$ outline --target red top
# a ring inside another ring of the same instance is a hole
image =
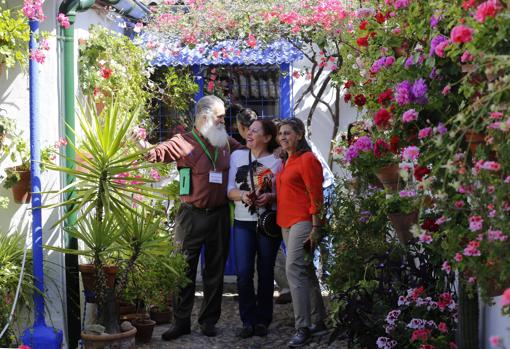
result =
[[[322,188],[323,176],[322,167],[320,163],[312,152],[310,151],[303,153],[290,156],[281,172],[277,174],[276,182],[277,196],[277,222],[280,227],[287,228],[301,221],[312,221],[312,215],[320,213],[323,202],[323,192]]]

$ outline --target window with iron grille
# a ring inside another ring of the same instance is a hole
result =
[[[226,112],[225,123],[228,133],[238,140],[242,141],[237,129],[236,116],[241,108],[249,108],[254,110],[259,117],[278,118],[289,117],[291,112],[290,90],[292,82],[288,73],[288,65],[231,65],[227,66],[193,66],[196,81],[201,85],[199,91],[195,97],[195,102],[204,95],[211,94],[218,96],[225,102]],[[157,125],[157,139],[161,141],[165,140],[177,133],[186,130],[190,130],[193,124],[194,110],[192,105],[188,114],[175,112],[167,105],[161,102],[156,108],[152,119]]]

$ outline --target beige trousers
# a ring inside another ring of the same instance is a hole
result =
[[[286,269],[286,273],[290,288],[295,319],[295,328],[309,327],[314,323],[324,321],[326,317],[326,313],[322,297],[318,280],[314,270],[313,261],[313,256],[310,252],[303,250],[303,245],[311,230],[312,226],[312,222],[304,221],[295,224],[289,228],[282,229],[283,237],[287,248]]]

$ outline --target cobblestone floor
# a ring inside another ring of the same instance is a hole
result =
[[[237,301],[234,299],[235,285],[226,285],[222,305],[222,315],[220,320],[217,325],[218,335],[215,337],[207,337],[201,334],[198,324],[196,322],[197,313],[202,300],[201,294],[197,292],[192,317],[192,333],[181,337],[173,341],[161,341],[161,335],[169,326],[168,324],[160,325],[155,328],[152,341],[148,344],[138,344],[137,349],[238,349],[287,348],[286,344],[294,332],[294,324],[292,306],[291,304],[281,305],[275,305],[274,310],[273,321],[269,329],[269,333],[267,337],[253,337],[246,339],[240,339],[235,335],[239,328],[240,324]],[[327,345],[328,335],[315,338],[311,342],[301,348],[313,348],[320,349],[324,348],[339,349],[344,349],[347,347],[340,342],[335,342],[329,346]]]

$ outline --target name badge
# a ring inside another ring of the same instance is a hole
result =
[[[222,172],[210,171],[209,174],[209,183],[220,184],[222,184]]]

